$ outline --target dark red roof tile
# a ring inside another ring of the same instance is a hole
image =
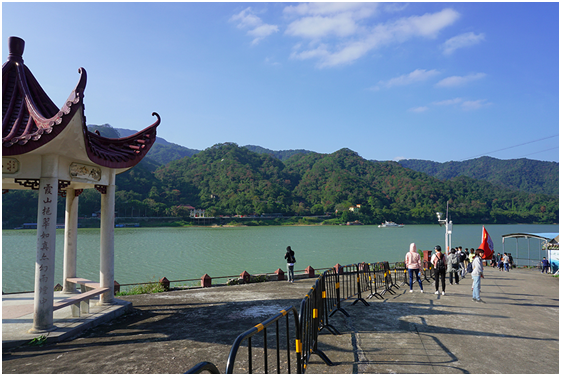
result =
[[[78,83],[61,109],[56,106],[44,91],[31,72],[24,64],[22,56],[25,42],[21,39],[16,37],[9,37],[9,54],[8,59],[2,68],[2,155],[9,156],[24,154],[32,151],[50,142],[65,129],[77,112],[81,111],[83,121],[81,125],[88,156],[92,162],[102,166],[113,168],[127,168],[136,165],[149,151],[156,138],[156,129],[160,122],[160,116],[156,113],[152,114],[158,118],[154,124],[135,134],[124,138],[113,139],[100,136],[87,130],[85,122],[83,100],[87,77],[85,69],[79,68],[80,78]]]

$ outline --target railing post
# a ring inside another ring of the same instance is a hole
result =
[[[164,277],[160,279],[159,282],[162,286],[164,290],[165,291],[169,291],[170,287],[170,281],[165,277]]]
[[[243,271],[240,275],[240,277],[244,282],[245,283],[250,283],[251,276],[250,275],[247,271]]]
[[[308,266],[305,270],[305,272],[308,276],[310,278],[314,278],[315,276],[315,272],[313,267],[312,266]]]
[[[201,287],[211,287],[211,283],[212,279],[211,278],[208,274],[204,274],[201,278]]]
[[[279,269],[276,270],[275,273],[277,275],[277,279],[278,281],[282,281],[285,280],[285,275],[284,271],[279,268]]]

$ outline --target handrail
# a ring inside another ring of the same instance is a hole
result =
[[[280,357],[279,334],[279,329],[278,322],[282,317],[286,317],[286,325],[287,369],[289,374],[291,372],[290,355],[289,317],[288,313],[292,312],[294,317],[295,339],[295,346],[297,365],[297,373],[301,373],[301,352],[302,346],[301,344],[299,319],[297,310],[292,305],[282,310],[277,314],[239,335],[232,346],[227,362],[225,373],[230,374],[234,373],[235,360],[239,349],[244,340],[248,339],[248,353],[249,373],[252,373],[252,351],[251,338],[257,334],[263,331],[264,341],[264,363],[265,373],[268,373],[267,333],[267,328],[273,324],[276,324],[276,331],[277,349],[276,353],[277,367],[277,372],[280,373]]]
[[[276,323],[277,357],[277,372],[280,373],[279,321],[282,317],[286,317],[286,326],[287,372],[291,372],[290,363],[289,312],[293,312],[295,332],[295,348],[297,364],[296,373],[304,373],[311,355],[316,354],[329,366],[334,365],[326,354],[318,348],[318,333],[325,328],[335,335],[340,334],[338,330],[328,323],[329,317],[338,311],[349,318],[350,314],[341,306],[341,302],[354,297],[353,305],[360,301],[365,305],[369,306],[362,294],[367,292],[371,293],[366,298],[376,297],[382,299],[385,292],[395,293],[392,289],[398,288],[407,283],[405,264],[401,263],[393,263],[393,277],[389,262],[368,263],[364,262],[359,264],[352,264],[334,267],[324,271],[316,280],[314,284],[301,302],[299,311],[291,306],[241,334],[235,340],[227,360],[226,373],[233,373],[237,355],[242,343],[247,340],[248,354],[248,372],[253,373],[252,338],[259,333],[263,333],[264,370],[268,374],[268,367],[267,328]]]
[[[220,374],[220,372],[216,366],[213,363],[209,362],[201,362],[196,365],[187,371],[185,374],[199,374],[205,371],[207,371],[212,374]]]

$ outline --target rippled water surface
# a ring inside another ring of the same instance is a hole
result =
[[[284,256],[286,246],[290,245],[295,252],[297,261],[296,270],[304,270],[309,264],[316,269],[330,267],[337,263],[344,264],[360,262],[395,261],[403,260],[411,242],[415,242],[419,249],[433,249],[439,243],[444,249],[444,228],[436,225],[407,225],[403,228],[379,228],[375,226],[284,226],[217,228],[115,228],[115,279],[122,284],[160,280],[164,276],[171,280],[197,279],[206,273],[213,277],[238,275],[245,270],[252,274],[274,272],[278,267],[286,271]],[[2,288],[4,292],[33,291],[34,269],[36,254],[36,230],[4,230],[2,234]],[[80,229],[78,233],[78,276],[99,281],[99,229]],[[497,250],[502,253],[501,235],[520,232],[558,232],[558,225],[486,225]],[[453,225],[452,245],[477,248],[481,242],[482,225]],[[55,281],[62,284],[63,242],[63,230],[57,230],[57,245]],[[528,247],[526,240],[519,240],[519,255],[522,260],[527,259]],[[516,240],[510,239],[505,241],[506,251],[516,256]],[[532,259],[538,259],[539,242],[533,239],[530,243]]]

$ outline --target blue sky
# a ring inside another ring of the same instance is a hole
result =
[[[501,159],[526,158],[559,162],[559,3],[154,3],[2,3],[2,51],[4,62],[8,57],[7,37],[16,35],[27,41],[23,59],[51,98],[60,108],[78,81],[78,67],[84,67],[89,75],[85,95],[87,123],[139,130],[153,123],[154,110],[163,118],[157,134],[171,142],[193,149],[204,149],[221,142],[257,145],[274,150],[305,149],[328,154],[343,148],[352,149],[368,160],[423,159],[441,162],[466,160],[486,154]]]

